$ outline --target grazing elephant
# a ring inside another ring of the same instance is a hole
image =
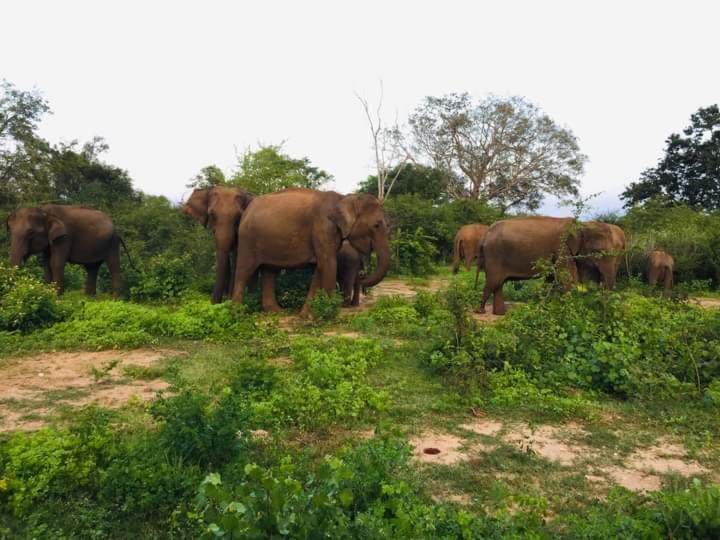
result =
[[[673,284],[673,279],[674,261],[673,257],[664,251],[660,250],[654,250],[650,255],[648,261],[647,273],[649,286],[653,287],[657,284],[663,284],[665,294],[668,294]]]
[[[572,282],[577,282],[580,270],[586,279],[599,279],[608,288],[614,288],[620,252],[625,248],[624,233],[618,227],[598,222],[581,223],[571,218],[529,217],[499,221],[489,228],[481,248],[478,266],[485,265],[486,283],[482,297],[480,311],[484,313],[486,300],[493,294],[493,314],[504,314],[506,309],[502,295],[502,287],[506,280],[523,280],[537,277],[539,272],[535,265],[538,260],[546,259],[558,264],[559,268],[568,272]]]
[[[470,269],[473,263],[477,261],[482,242],[489,227],[482,224],[469,224],[461,227],[456,234],[454,241],[453,264],[453,274],[458,273],[461,261],[464,261],[466,271]]]
[[[216,252],[216,279],[212,295],[212,303],[219,303],[226,292],[231,297],[233,281],[232,270],[236,254],[237,234],[238,226],[243,214],[253,199],[251,195],[237,188],[225,187],[215,187],[207,189],[195,189],[184,206],[183,212],[190,217],[210,230],[215,238]]]
[[[374,250],[378,255],[378,266],[374,272],[360,281],[360,285],[370,287],[382,280],[389,267],[390,252],[387,227],[382,203],[372,195],[349,195],[299,188],[256,197],[245,213],[238,229],[238,250],[233,301],[239,303],[243,301],[245,286],[253,272],[262,266],[263,288],[262,301],[263,309],[274,311],[280,309],[275,300],[274,281],[278,270],[315,265],[315,272],[301,315],[308,318],[310,304],[318,287],[322,287],[329,295],[335,291],[337,278],[337,256],[343,240],[347,240],[361,255],[368,255]]]
[[[364,258],[346,239],[342,244],[341,248],[337,256],[337,281],[343,296],[345,306],[359,306],[360,302],[361,280],[366,277],[364,266]]]
[[[54,282],[59,295],[64,292],[64,268],[66,263],[83,265],[87,273],[85,292],[89,295],[96,295],[97,277],[99,268],[104,261],[110,271],[114,299],[120,295],[121,281],[119,249],[121,244],[127,250],[122,239],[118,234],[109,216],[100,211],[76,206],[58,205],[46,205],[41,207],[21,208],[13,212],[7,219],[7,228],[11,243],[11,264],[19,266],[31,255],[40,254],[46,283]]]

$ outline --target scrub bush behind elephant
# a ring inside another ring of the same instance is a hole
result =
[[[65,264],[70,263],[83,266],[87,273],[85,292],[89,295],[96,295],[97,277],[100,266],[105,262],[111,275],[113,298],[119,298],[121,285],[120,256],[119,252],[121,244],[127,250],[122,239],[118,234],[110,217],[101,211],[77,206],[63,205],[47,205],[40,207],[21,208],[11,213],[6,222],[11,245],[10,263],[20,267],[31,255],[39,254],[44,273],[45,282],[54,282],[59,295],[65,291]]]
[[[384,278],[390,264],[390,252],[387,226],[382,203],[372,195],[343,195],[303,188],[296,188],[256,197],[245,213],[238,229],[238,249],[233,302],[243,302],[245,284],[253,273],[262,266],[263,292],[262,309],[274,311],[280,308],[275,301],[274,282],[278,270],[298,268],[315,264],[313,278],[301,315],[307,318],[314,293],[320,287],[330,294],[335,291],[337,279],[337,256],[343,240],[347,240],[360,254],[366,256],[375,251],[378,258],[378,265],[374,272],[360,281],[361,286],[371,287]]]
[[[665,294],[668,294],[673,285],[673,281],[674,261],[673,257],[664,251],[660,250],[653,250],[648,257],[647,269],[648,283],[650,287],[654,287],[658,284],[663,286]]]
[[[572,218],[527,217],[498,221],[489,228],[482,246],[478,265],[484,264],[486,282],[479,311],[484,312],[487,299],[493,294],[493,314],[504,314],[506,310],[502,293],[503,284],[509,280],[524,280],[536,277],[541,273],[537,266],[538,261],[547,260],[557,265],[558,269],[567,273],[571,282],[577,282],[581,275],[584,280],[601,281],[606,288],[614,288],[621,253],[625,248],[625,234],[616,226],[598,222],[581,223]]]
[[[461,227],[455,236],[454,242],[453,259],[453,273],[458,273],[461,262],[463,262],[467,271],[472,267],[473,263],[477,263],[481,245],[488,230],[489,226],[482,224],[469,224]]]
[[[237,234],[238,227],[244,213],[253,199],[252,195],[238,188],[228,187],[215,187],[207,189],[195,189],[182,209],[184,213],[212,232],[215,241],[216,257],[216,277],[211,299],[214,304],[221,301],[224,294],[231,296],[233,283],[233,268],[236,256]]]

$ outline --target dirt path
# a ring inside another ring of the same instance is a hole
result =
[[[120,407],[134,397],[144,401],[152,400],[159,391],[167,389],[169,384],[159,378],[158,365],[164,358],[177,355],[178,351],[154,349],[140,349],[127,351],[45,353],[7,360],[0,363],[0,432],[38,429],[46,424],[46,419],[52,416],[58,406],[77,407],[93,403],[108,407]]]

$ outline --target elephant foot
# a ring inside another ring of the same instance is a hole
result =
[[[267,306],[263,306],[263,311],[273,313],[278,313],[282,311],[281,307],[276,304],[272,304]]]
[[[486,312],[486,308],[483,306],[477,310],[477,313],[481,314],[485,314]]]
[[[300,311],[299,316],[300,318],[306,320],[311,320],[312,318],[310,311],[304,308]]]

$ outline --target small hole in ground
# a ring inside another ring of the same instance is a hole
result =
[[[425,454],[436,455],[440,453],[441,452],[439,449],[435,448],[425,448],[423,451]]]

